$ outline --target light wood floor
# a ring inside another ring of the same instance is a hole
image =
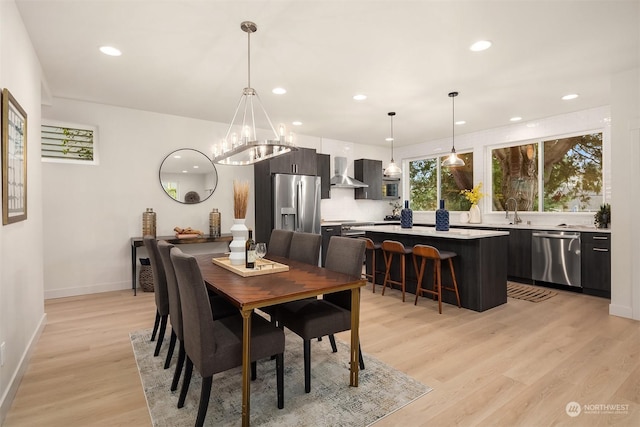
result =
[[[432,392],[379,422],[376,426],[558,426],[640,426],[640,322],[607,315],[609,300],[560,291],[553,299],[538,303],[511,299],[504,305],[480,314],[445,304],[442,316],[437,313],[437,304],[425,297],[415,306],[410,298],[403,304],[398,290],[387,291],[387,295],[373,294],[369,284],[362,293],[361,342],[364,351],[434,388]],[[148,426],[150,421],[128,335],[133,330],[152,327],[155,310],[153,294],[140,293],[134,298],[129,290],[46,301],[48,322],[5,422],[5,426]],[[571,401],[584,405],[629,405],[624,414],[583,413],[573,419],[566,414],[565,407]],[[339,337],[348,342],[348,332]]]

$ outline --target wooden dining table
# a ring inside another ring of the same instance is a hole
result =
[[[358,387],[359,363],[359,334],[360,290],[367,283],[364,279],[281,257],[269,256],[268,259],[288,266],[290,270],[256,276],[244,277],[213,263],[211,254],[195,255],[203,277],[208,288],[223,296],[238,308],[243,318],[242,392],[242,426],[250,426],[250,375],[251,315],[254,309],[340,291],[351,290],[351,325],[350,370],[349,384],[354,387]]]

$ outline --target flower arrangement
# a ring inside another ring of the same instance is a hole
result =
[[[465,189],[460,191],[460,194],[464,195],[469,202],[473,205],[477,205],[480,199],[487,194],[481,192],[482,182],[479,182],[470,190]]]
[[[238,182],[234,180],[233,185],[234,207],[234,219],[242,219],[246,217],[246,213],[247,209],[249,192],[249,183],[245,181],[243,182]]]

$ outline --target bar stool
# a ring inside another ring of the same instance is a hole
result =
[[[389,283],[401,286],[402,292],[402,300],[405,301],[406,275],[406,271],[405,267],[406,263],[406,255],[412,254],[412,248],[406,248],[401,242],[389,240],[386,240],[382,242],[381,248],[383,252],[386,267],[382,293],[383,296],[388,282]],[[391,265],[395,254],[400,257],[401,281],[393,280],[390,277]]]
[[[381,249],[381,243],[375,243],[372,239],[365,237],[361,237],[361,239],[365,240],[365,248],[366,252],[371,251],[371,263],[372,267],[371,270],[371,274],[368,274],[365,268],[365,273],[363,273],[364,278],[371,280],[373,293],[375,293],[375,281],[376,273],[383,272],[376,270],[376,252]]]
[[[452,259],[458,255],[454,252],[446,251],[440,251],[434,247],[426,245],[422,245],[418,244],[413,247],[413,260],[417,278],[416,296],[414,305],[417,305],[418,298],[425,292],[431,294],[438,299],[439,313],[442,314],[442,289],[454,291],[456,296],[458,307],[461,307],[460,300],[454,268]],[[427,260],[434,260],[433,290],[425,289],[421,286]],[[441,261],[448,260],[453,283],[453,287],[442,286],[441,279]],[[420,266],[418,269],[418,258],[421,259]]]

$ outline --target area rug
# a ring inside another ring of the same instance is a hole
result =
[[[349,387],[349,346],[337,339],[338,353],[332,353],[328,339],[312,342],[311,394],[304,393],[303,342],[297,335],[287,332],[286,339],[284,384],[285,408],[277,410],[276,394],[275,361],[267,360],[258,362],[257,372],[258,378],[251,383],[251,426],[367,426],[430,392],[431,388],[419,382],[364,353],[366,369],[359,372],[359,387]],[[151,330],[131,332],[130,336],[152,421],[155,427],[169,427],[192,426],[195,421],[201,386],[201,378],[195,368],[184,408],[176,408],[182,379],[176,393],[169,390],[177,358],[176,349],[170,369],[163,369],[168,343],[168,336],[159,357],[152,357],[155,344],[150,342]],[[236,368],[213,376],[212,392],[205,422],[206,426],[241,426],[241,368]]]
[[[511,282],[507,282],[507,296],[513,298],[534,302],[538,302],[546,300],[558,294],[555,291],[534,286]]]

